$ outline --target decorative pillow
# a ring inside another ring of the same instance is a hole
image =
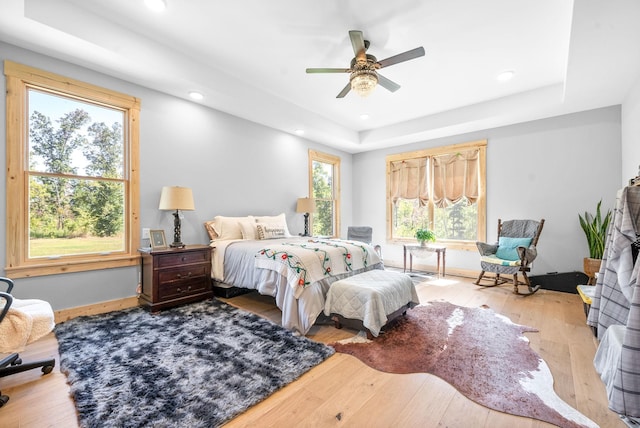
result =
[[[278,224],[284,229],[286,238],[292,236],[289,231],[287,226],[286,217],[284,213],[279,214],[281,215],[273,216],[254,216],[256,223],[263,223],[273,225]]]
[[[214,225],[215,221],[211,220],[204,223],[204,226],[209,236],[210,240],[214,240],[218,238],[218,235],[215,230]]]
[[[249,218],[247,217],[233,217],[217,216],[214,217],[213,228],[218,237],[214,239],[224,240],[237,239],[242,239],[242,232],[240,228],[239,221]]]
[[[255,220],[252,215],[238,221],[241,231],[242,239],[247,240],[254,240],[258,239],[257,233],[257,229]]]
[[[280,224],[258,223],[256,224],[258,239],[265,239],[282,238],[286,237],[286,230]]]
[[[499,238],[497,253],[496,251],[496,256],[501,259],[514,261],[515,260],[519,260],[519,256],[516,249],[518,247],[527,247],[531,244],[532,238],[522,238],[502,237]]]

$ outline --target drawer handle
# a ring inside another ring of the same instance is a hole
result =
[[[192,272],[188,272],[188,274],[184,276],[185,278],[188,278],[192,276]],[[177,276],[178,279],[182,279],[183,277],[183,276],[182,274],[178,273]]]
[[[182,289],[178,287],[177,290],[178,293],[182,293],[183,291]],[[189,286],[188,286],[186,291],[188,292],[192,290],[190,289],[193,287]]]

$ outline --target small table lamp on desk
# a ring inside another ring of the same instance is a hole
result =
[[[170,186],[165,186],[162,190],[159,206],[159,210],[175,210],[174,217],[174,242],[170,244],[170,247],[181,248],[185,246],[181,241],[181,224],[179,216],[179,210],[194,210],[195,208],[193,198],[192,190],[186,187]]]
[[[297,205],[296,212],[300,213],[304,213],[304,234],[301,236],[310,236],[309,231],[309,213],[315,212],[315,200],[311,198],[299,198],[297,201]]]

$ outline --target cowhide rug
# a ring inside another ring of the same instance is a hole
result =
[[[393,327],[372,341],[362,340],[349,340],[331,344],[336,351],[353,355],[375,369],[391,373],[430,373],[446,381],[471,400],[492,409],[507,413],[541,420],[563,427],[598,427],[595,423],[561,400],[553,390],[553,378],[548,366],[529,346],[529,341],[522,333],[538,331],[533,328],[512,323],[509,319],[486,308],[470,308],[457,306],[447,302],[438,301],[415,307]]]

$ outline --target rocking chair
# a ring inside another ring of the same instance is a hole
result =
[[[539,285],[533,287],[527,275],[534,260],[537,256],[536,246],[544,224],[545,220],[538,221],[532,220],[511,220],[503,222],[498,219],[498,241],[494,244],[476,242],[481,258],[481,272],[477,280],[474,284],[491,287],[510,281],[501,277],[501,275],[513,275],[514,294],[530,295],[539,290]],[[523,285],[528,286],[528,293],[519,293],[518,272],[523,276]],[[482,279],[491,280],[492,284],[481,284]],[[493,277],[485,275],[492,272]]]

